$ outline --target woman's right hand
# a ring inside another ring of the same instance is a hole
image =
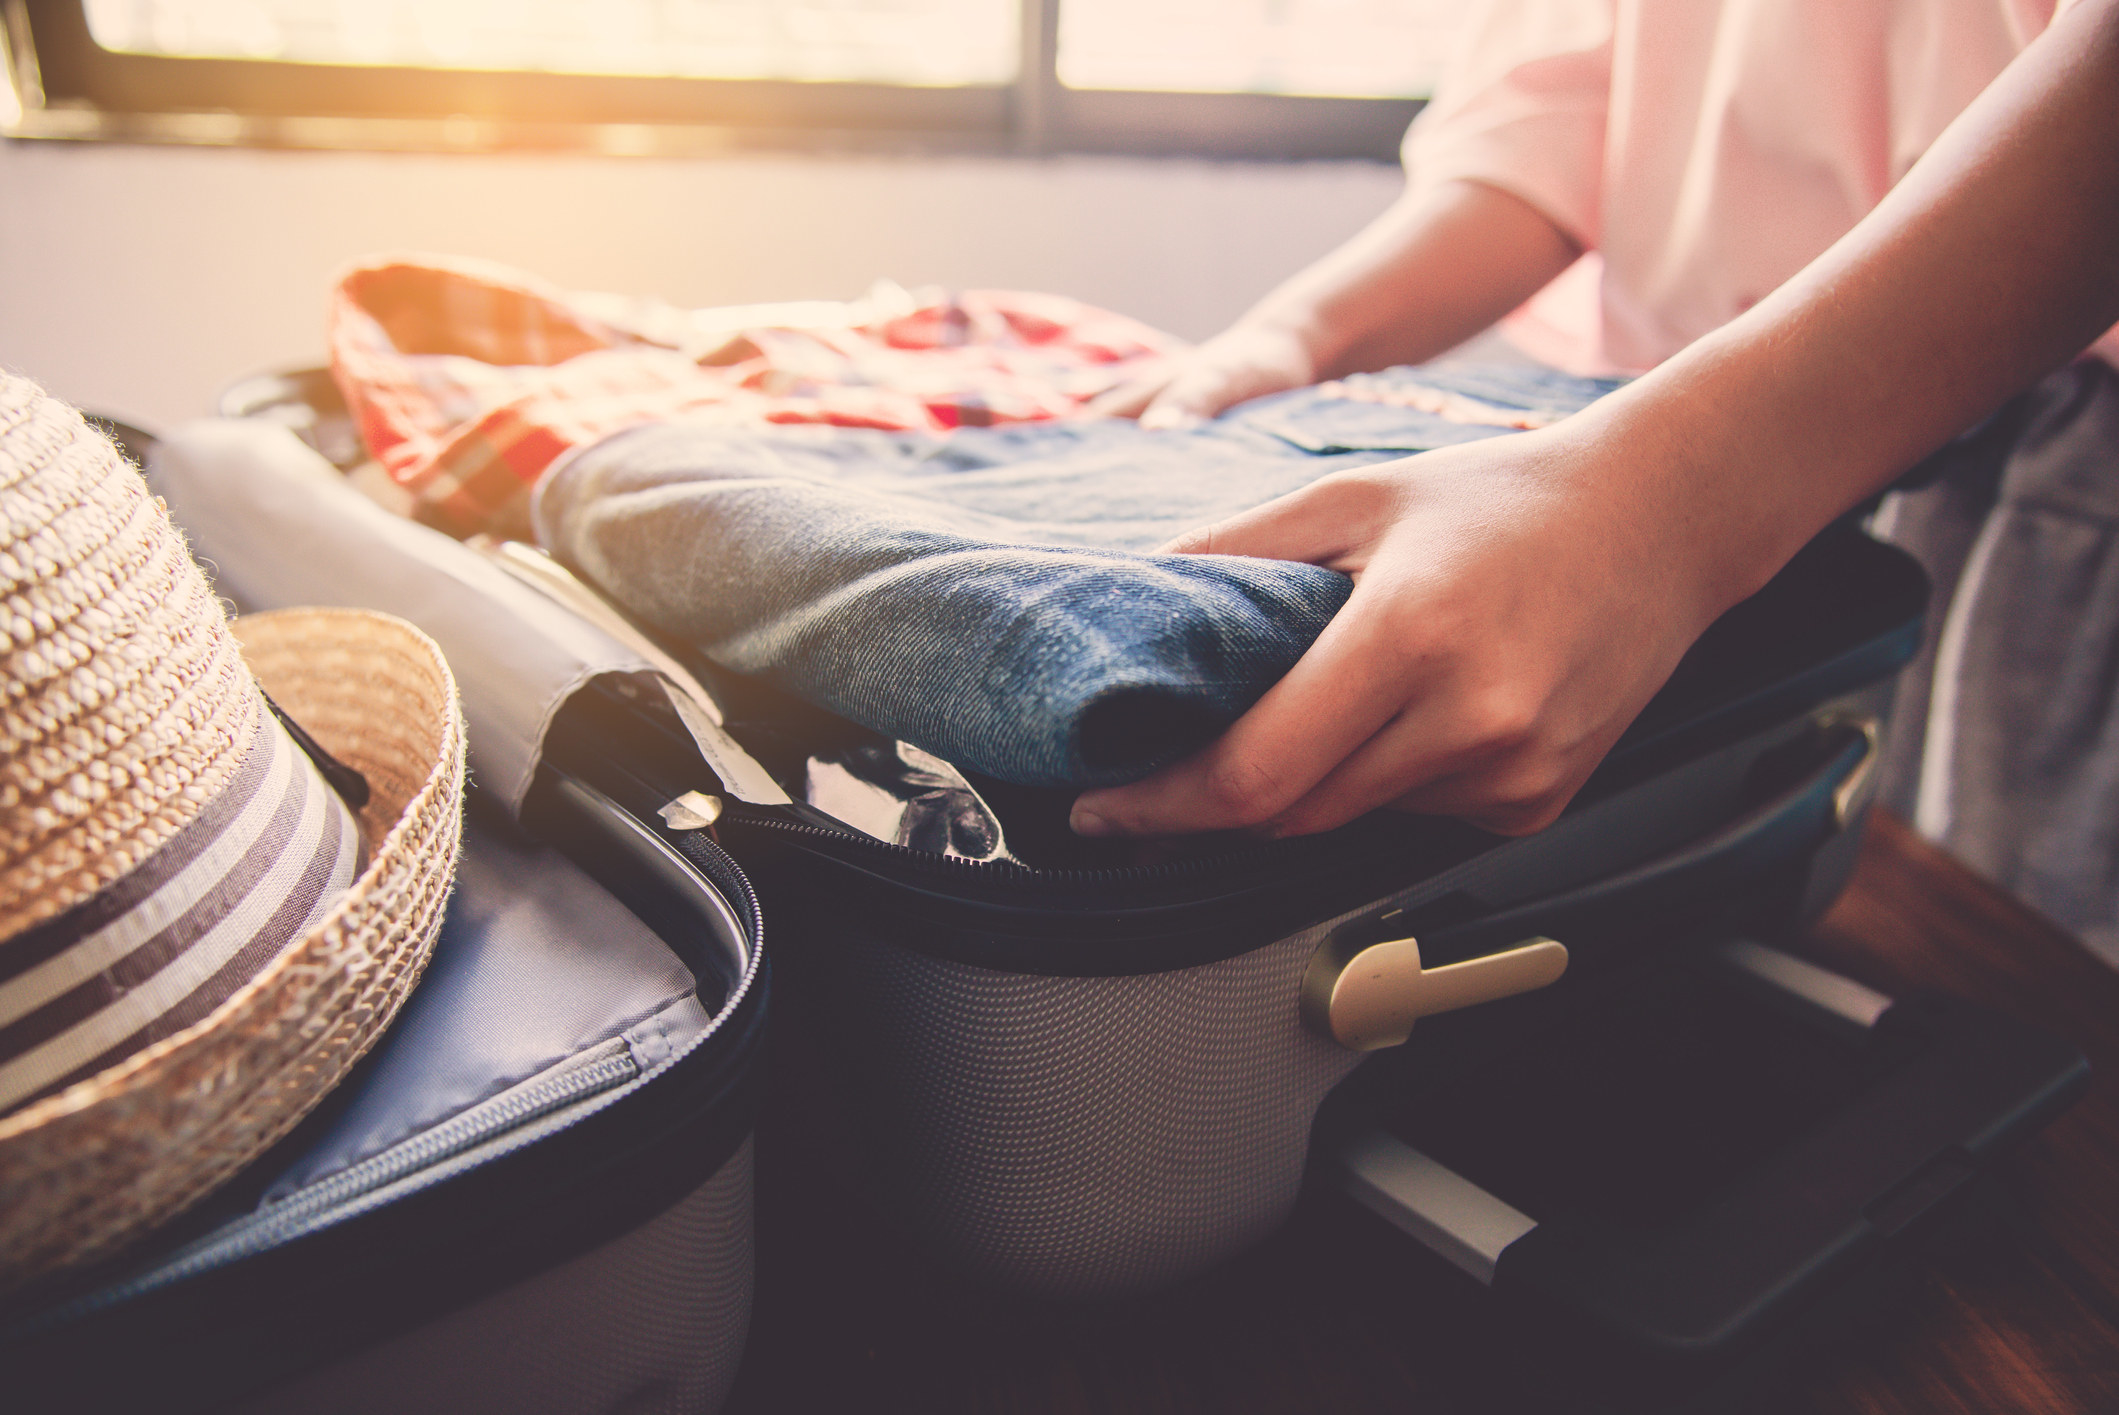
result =
[[[1331,474],[1278,500],[1179,538],[1164,553],[1233,555],[1325,565],[1354,579],[1353,595],[1297,665],[1213,745],[1136,783],[1082,795],[1071,816],[1078,834],[1159,836],[1245,827],[1278,837],[1330,829],[1382,805],[1465,820],[1505,835],[1537,831],[1554,819],[1709,621],[1768,576],[1789,537],[1763,534],[1751,506],[1694,467],[1687,448],[1596,407],[1550,429],[1469,443]]]
[[[1316,362],[1301,337],[1284,330],[1239,324],[1098,397],[1088,407],[1092,413],[1118,417],[1134,417],[1147,429],[1175,429],[1211,419],[1235,404],[1268,394],[1307,386],[1317,380]]]

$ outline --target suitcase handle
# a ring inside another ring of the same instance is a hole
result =
[[[1867,1079],[1828,1116],[1722,1184],[1710,1202],[1674,1209],[1660,1222],[1618,1224],[1577,1214],[1537,1219],[1407,1143],[1358,1100],[1336,1097],[1319,1119],[1317,1160],[1326,1181],[1508,1301],[1513,1321],[1535,1320],[1548,1349],[1556,1336],[1620,1362],[1681,1364],[1736,1350],[1780,1326],[1814,1294],[1940,1209],[2004,1150],[2071,1103],[2088,1084],[2088,1063],[2062,1039],[1974,1005],[1929,992],[1896,1000],[1793,955],[1747,940],[1733,940],[1704,955],[1726,977],[1764,990],[1797,1017],[1877,1059]]]
[[[1312,1030],[1362,1052],[1404,1043],[1418,1018],[1527,992],[1556,982],[1568,966],[1569,950],[1553,938],[1597,932],[1625,919],[1673,907],[1758,877],[1807,854],[1853,821],[1867,801],[1880,734],[1874,718],[1835,718],[1824,726],[1845,739],[1808,776],[1699,841],[1635,868],[1420,938],[1361,943],[1342,934],[1326,938],[1312,957],[1301,984],[1301,1013]]]

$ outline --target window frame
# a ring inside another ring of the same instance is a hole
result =
[[[1068,89],[1056,78],[1059,0],[1021,0],[1021,63],[1011,84],[957,87],[340,66],[136,55],[103,50],[91,36],[82,0],[0,0],[0,37],[21,116],[4,130],[9,138],[137,141],[308,148],[585,151],[650,157],[757,149],[1050,154],[1083,153],[1293,160],[1321,158],[1395,160],[1400,136],[1422,100]]]

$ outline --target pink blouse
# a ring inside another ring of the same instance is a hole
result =
[[[1441,91],[1408,132],[1403,155],[1414,186],[1471,178],[1509,191],[1539,208],[1591,252],[1505,321],[1504,330],[1530,354],[1578,373],[1643,371],[1749,307],[1820,253],[1868,212],[1950,123],[2070,0],[1839,0],[1490,0],[1468,27]],[[2119,352],[2119,339],[2107,334],[2097,350]]]

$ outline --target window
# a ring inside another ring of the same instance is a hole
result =
[[[1069,0],[1061,7],[1056,77],[1069,89],[1283,94],[1384,99],[1426,97],[1440,73],[1466,5],[1463,0],[1158,0]]]
[[[717,79],[884,83],[942,87],[1005,84],[1018,69],[1019,18],[1013,0],[558,0],[149,0],[84,0],[89,33],[99,47],[116,53],[317,64]]]
[[[643,153],[791,144],[1037,151],[1191,152],[1260,157],[1389,156],[1445,57],[1463,0],[3,0],[9,88],[0,91],[0,130],[17,137],[94,137],[308,146],[577,148]]]

